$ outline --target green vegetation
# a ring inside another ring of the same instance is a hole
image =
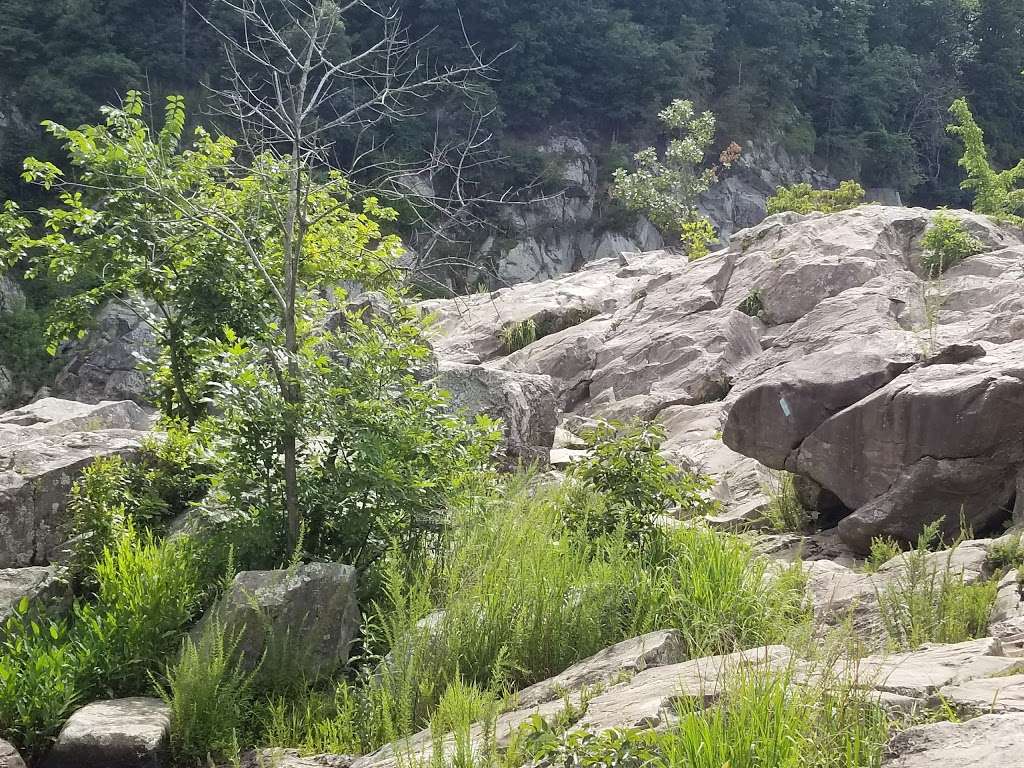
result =
[[[884,626],[892,644],[899,649],[915,649],[928,642],[954,643],[985,635],[987,630],[989,614],[997,592],[997,584],[990,580],[967,585],[952,565],[956,544],[947,551],[944,563],[929,551],[940,539],[941,520],[926,528],[919,538],[916,547],[903,555],[902,570],[878,595]]]
[[[771,470],[764,489],[770,500],[764,511],[763,516],[770,529],[779,533],[808,531],[812,522],[811,514],[802,506],[797,496],[794,477],[791,473]]]
[[[813,189],[810,184],[803,183],[781,188],[767,201],[767,213],[774,214],[789,211],[804,214],[813,212],[832,213],[858,207],[864,203],[865,190],[855,180],[843,181],[836,190],[823,190]]]
[[[677,99],[659,113],[659,119],[672,137],[661,158],[655,148],[649,147],[634,155],[634,170],[616,169],[610,191],[613,198],[620,199],[629,209],[643,213],[667,235],[678,237],[685,246],[691,259],[706,255],[708,243],[715,239],[715,233],[708,220],[696,209],[699,199],[717,179],[718,167],[704,167],[704,156],[714,139],[716,124],[715,115],[709,111],[698,114],[692,101]],[[739,154],[739,147],[734,145],[721,154],[721,165],[727,169]]]
[[[738,305],[737,310],[751,317],[758,317],[764,310],[763,298],[760,289],[753,287],[743,301]]]
[[[934,278],[968,258],[981,252],[984,246],[978,239],[969,234],[962,223],[953,217],[940,211],[935,216],[922,241],[924,249],[920,262],[922,268],[929,277]]]
[[[960,138],[964,150],[958,164],[967,172],[967,177],[960,186],[974,194],[973,210],[1019,225],[1024,227],[1024,159],[1019,160],[1013,167],[1003,171],[996,171],[991,165],[983,131],[976,121],[966,99],[956,99],[950,108],[955,121],[947,127],[949,133]]]
[[[865,563],[865,570],[869,572],[876,572],[881,566],[900,555],[903,551],[898,542],[894,539],[890,537],[873,537],[871,543],[869,555]]]
[[[519,322],[514,322],[502,328],[501,333],[501,338],[503,349],[508,355],[525,348],[538,339],[537,325],[534,319],[529,318]]]
[[[986,565],[997,578],[1011,570],[1020,569],[1024,564],[1024,546],[1020,534],[1015,534],[1002,541],[998,542],[993,545],[989,553]]]

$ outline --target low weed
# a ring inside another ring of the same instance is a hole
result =
[[[919,537],[916,547],[903,555],[902,569],[878,595],[883,624],[893,646],[900,649],[915,649],[928,642],[955,643],[982,636],[986,632],[990,611],[996,597],[997,585],[995,581],[964,584],[962,571],[957,571],[952,565],[956,544],[949,550],[944,562],[929,551],[939,540],[940,520],[927,527]]]
[[[1015,534],[993,545],[988,555],[987,566],[998,578],[1010,571],[1024,566],[1024,546],[1020,534]]]
[[[797,496],[794,476],[786,471],[769,471],[769,476],[763,487],[769,501],[763,513],[763,517],[770,530],[779,533],[806,532],[811,528],[812,518],[809,512],[803,508]]]
[[[538,337],[536,322],[531,318],[522,321],[510,323],[501,329],[500,336],[503,348],[508,355],[525,348],[535,342]]]
[[[880,567],[891,560],[899,556],[902,552],[902,548],[894,538],[890,537],[873,537],[871,543],[869,554],[864,564],[864,570],[869,573],[877,572]]]

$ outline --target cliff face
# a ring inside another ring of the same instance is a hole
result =
[[[492,287],[545,280],[578,270],[586,264],[625,253],[661,249],[665,243],[657,229],[643,216],[608,216],[606,186],[600,182],[611,170],[599,167],[598,148],[576,136],[555,136],[536,149],[554,160],[562,175],[554,184],[564,190],[530,204],[506,208],[499,216],[503,237],[489,236],[477,250],[472,261],[482,266],[479,274],[471,277],[470,284],[485,283]],[[761,223],[766,214],[766,201],[780,186],[806,182],[817,188],[833,187],[839,182],[826,172],[816,168],[810,158],[791,154],[775,141],[750,142],[733,168],[722,174],[722,180],[704,196],[700,207],[717,228],[723,243],[736,231]]]

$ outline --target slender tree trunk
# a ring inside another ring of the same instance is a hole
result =
[[[285,347],[288,356],[287,375],[283,394],[287,409],[283,444],[284,464],[285,499],[289,551],[293,553],[298,544],[301,527],[301,522],[298,501],[297,456],[298,409],[301,397],[297,356],[298,348],[296,321],[296,303],[298,274],[302,244],[297,232],[297,223],[300,216],[301,194],[301,183],[300,144],[297,140],[293,146],[291,176],[285,234],[285,315],[284,319]]]

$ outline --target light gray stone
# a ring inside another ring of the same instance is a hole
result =
[[[311,679],[337,671],[348,661],[351,644],[360,630],[361,618],[357,597],[357,572],[350,566],[333,563],[309,563],[285,570],[241,572],[237,575],[213,609],[205,616],[195,631],[199,637],[210,622],[218,621],[230,636],[238,635],[238,650],[246,667],[255,667],[267,652],[288,651],[292,663]]]
[[[18,608],[22,599],[27,598],[30,602],[32,610],[36,612],[42,610],[50,617],[58,617],[67,611],[72,597],[70,585],[64,580],[60,578],[54,566],[34,566],[21,568],[0,569],[0,625]]]
[[[501,447],[502,460],[508,466],[538,462],[544,466],[548,463],[557,420],[557,407],[550,377],[456,363],[443,363],[434,381],[439,388],[450,393],[452,407],[471,416],[484,414],[502,421],[503,439]]]
[[[66,722],[45,762],[45,768],[162,768],[169,766],[168,743],[170,724],[170,707],[159,699],[139,697],[96,702],[79,709]]]
[[[26,768],[26,764],[14,746],[4,740],[0,740],[0,768]]]
[[[1012,675],[977,679],[940,688],[936,697],[936,703],[945,703],[962,713],[970,715],[1007,712],[1024,712],[1024,674]]]
[[[938,768],[948,766],[959,768],[1020,768],[1024,763],[1024,714],[987,715],[959,723],[943,722],[913,727],[899,734],[890,742],[882,768]]]

